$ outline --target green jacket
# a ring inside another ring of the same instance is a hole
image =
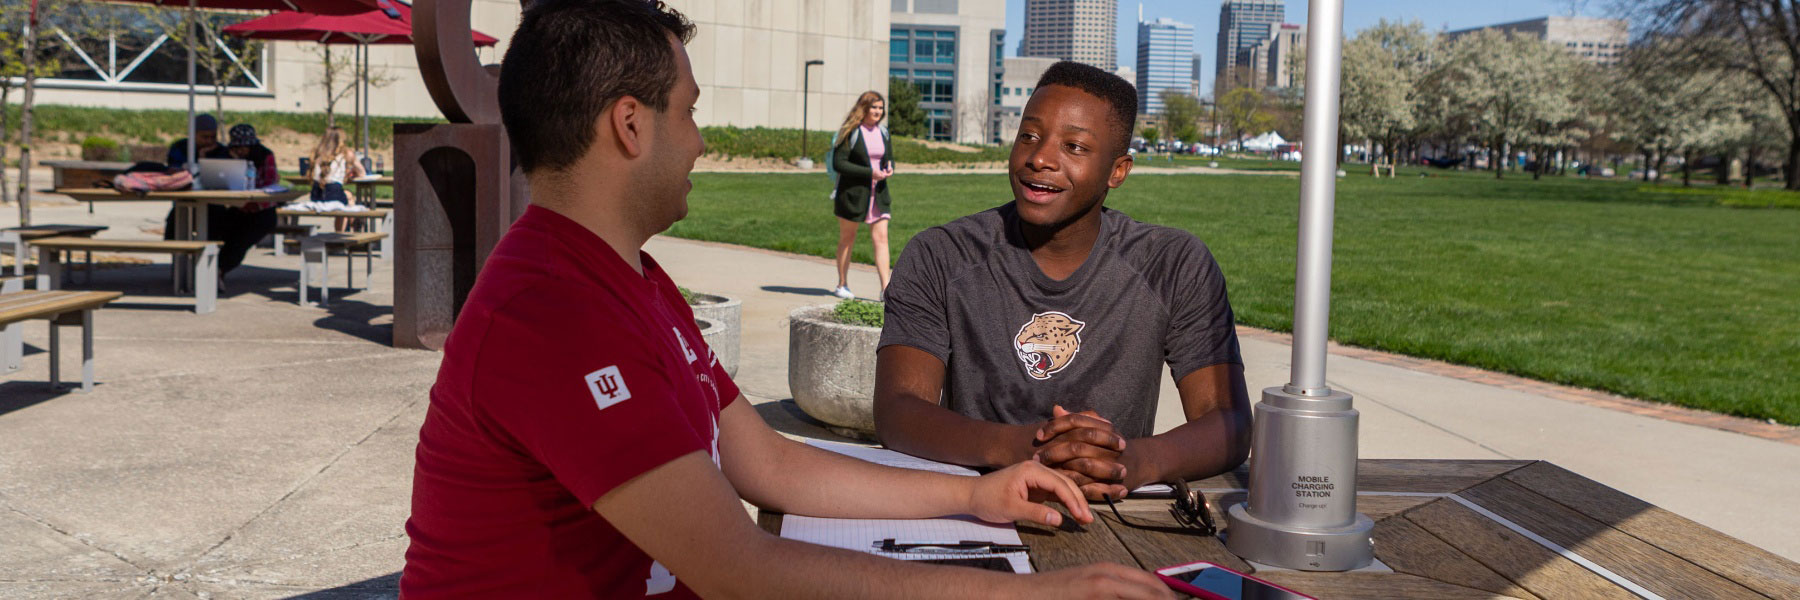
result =
[[[863,141],[859,129],[853,129],[851,134],[840,140],[834,152],[834,168],[838,174],[837,185],[834,191],[834,212],[839,218],[860,222],[866,220],[869,208],[873,170],[870,164],[867,146]],[[891,212],[887,180],[874,184],[875,205],[878,212],[884,214]],[[883,128],[882,133],[886,150],[881,166],[888,169],[893,168],[893,147],[890,137]]]

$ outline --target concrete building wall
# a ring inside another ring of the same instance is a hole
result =
[[[666,0],[698,25],[698,32],[688,48],[702,92],[697,118],[702,125],[764,126],[790,128],[801,126],[803,61],[823,58],[825,65],[812,68],[809,126],[818,129],[834,127],[859,93],[872,89],[885,92],[889,0]],[[224,101],[227,111],[277,110],[315,112],[325,110],[326,95],[319,81],[322,68],[317,44],[293,42],[269,43],[267,76],[262,89],[234,88]],[[439,117],[419,75],[414,48],[406,45],[372,46],[370,69],[395,81],[371,93],[370,114],[388,116]],[[38,92],[39,103],[124,108],[186,109],[185,85],[130,86],[93,90],[93,84],[44,81]],[[521,4],[515,0],[473,0],[472,27],[500,39],[499,46],[477,52],[485,63],[499,63],[517,26]],[[202,86],[199,110],[212,110],[211,90]],[[345,97],[336,108],[341,114],[353,113],[350,97]],[[333,46],[333,54],[350,52],[350,46]]]
[[[952,92],[948,98],[929,94],[921,105],[927,112],[929,133],[934,137],[965,143],[992,143],[995,131],[991,119],[996,102],[995,92],[1001,82],[1005,17],[1005,3],[988,0],[891,0],[887,39],[893,42],[885,56],[885,72],[895,77],[923,82],[937,79],[918,76],[918,71],[951,72]],[[930,58],[922,58],[917,51],[918,32],[951,32],[953,37],[933,37],[934,52]],[[941,41],[953,40],[954,56],[949,63],[942,62]],[[902,35],[908,36],[916,45],[902,50],[899,43]],[[947,121],[947,133],[937,123]]]
[[[1003,92],[1000,105],[995,111],[996,127],[1000,143],[1010,143],[1017,135],[1022,111],[1034,91],[1038,81],[1049,68],[1061,59],[1040,57],[1012,57],[1004,59]]]
[[[1302,55],[1305,45],[1306,29],[1304,25],[1288,24],[1271,24],[1269,36],[1252,51],[1250,61],[1257,78],[1253,87],[1263,88],[1284,89],[1295,87],[1298,83],[1293,76],[1301,70],[1298,61]]]
[[[1021,56],[1058,58],[1080,62],[1111,71],[1118,67],[1116,40],[1118,9],[1118,0],[1025,0],[1024,29],[1017,54]]]
[[[1269,26],[1285,21],[1285,0],[1225,0],[1221,5],[1216,51],[1215,88],[1220,81],[1229,81],[1235,73],[1253,69],[1252,52],[1270,36]],[[1250,72],[1243,75],[1253,76]]]
[[[1536,38],[1561,47],[1597,65],[1607,66],[1616,64],[1622,59],[1629,42],[1629,26],[1627,21],[1619,19],[1553,16],[1447,32],[1447,37],[1452,40],[1477,31],[1492,29]]]

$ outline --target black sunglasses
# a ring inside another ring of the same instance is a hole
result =
[[[1174,528],[1156,525],[1134,523],[1128,520],[1119,512],[1113,499],[1108,494],[1103,496],[1116,519],[1121,523],[1134,528],[1179,533],[1198,533],[1202,535],[1211,536],[1217,534],[1217,528],[1211,513],[1209,503],[1204,494],[1197,490],[1190,489],[1185,481],[1179,478],[1168,484],[1174,488],[1173,501],[1169,511],[1176,521],[1182,527]]]

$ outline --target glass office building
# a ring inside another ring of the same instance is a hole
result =
[[[1166,90],[1174,90],[1179,93],[1187,93],[1195,77],[1194,71],[1193,48],[1194,29],[1192,25],[1165,18],[1149,22],[1140,21],[1138,28],[1136,66],[1136,86],[1138,94],[1139,113],[1143,115],[1159,115],[1163,113],[1162,93]]]

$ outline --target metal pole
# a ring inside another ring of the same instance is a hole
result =
[[[360,82],[361,88],[362,115],[361,128],[362,148],[364,159],[370,161],[374,160],[369,156],[369,102],[370,98],[369,71],[369,58],[370,44],[365,43],[360,44],[362,53]],[[368,169],[365,164],[365,176]]]
[[[1303,138],[1304,142],[1296,274],[1295,309],[1289,392],[1310,396],[1330,394],[1325,382],[1326,341],[1328,336],[1336,167],[1335,161],[1340,105],[1342,0],[1313,0],[1309,5],[1307,67]]]
[[[802,158],[806,158],[809,156],[807,152],[808,147],[807,143],[809,102],[810,96],[810,68],[813,64],[809,61],[803,65],[803,114],[801,127],[802,135]]]
[[[823,61],[818,59],[804,61],[803,68],[803,97],[802,134],[802,157],[797,163],[803,168],[811,168],[812,164],[807,152],[808,146],[808,120],[810,93],[810,70],[811,66],[824,65]]]
[[[186,169],[198,179],[198,159],[196,155],[195,126],[194,122],[196,110],[195,102],[196,88],[196,76],[194,39],[196,0],[189,0],[184,34],[187,38],[187,74],[188,88]]]
[[[1303,156],[1296,277],[1294,337],[1290,381],[1285,387],[1265,389],[1255,411],[1247,502],[1228,507],[1227,547],[1237,555],[1255,563],[1309,571],[1343,571],[1361,568],[1373,562],[1372,519],[1357,512],[1358,417],[1349,394],[1327,388],[1325,376],[1325,343],[1328,330],[1329,293],[1342,45],[1342,0],[1310,0]]]

